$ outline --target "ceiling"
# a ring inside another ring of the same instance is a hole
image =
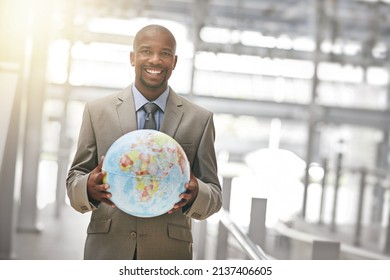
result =
[[[385,65],[390,43],[390,5],[388,1],[336,0],[286,0],[280,1],[264,0],[122,0],[84,0],[75,2],[75,15],[83,15],[85,24],[90,19],[98,17],[129,19],[141,17],[173,20],[186,25],[191,32],[196,51],[206,51],[236,53],[252,55],[309,60],[313,58],[313,52],[289,48],[269,48],[245,45],[239,40],[233,40],[228,44],[204,42],[199,35],[203,27],[219,28],[241,32],[253,31],[258,32],[265,36],[271,36],[276,38],[287,37],[291,40],[299,38],[308,38],[315,42],[327,42],[332,45],[339,45],[324,51],[317,52],[318,59],[325,61],[332,61],[347,64],[368,66],[372,65],[381,66]],[[349,44],[360,45],[359,50],[352,53],[344,53],[342,48]],[[106,36],[106,40],[120,41],[119,36]]]

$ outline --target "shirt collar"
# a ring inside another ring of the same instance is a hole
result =
[[[149,102],[135,86],[133,83],[132,88],[136,111],[137,111],[142,108],[145,104]],[[168,97],[169,93],[169,86],[157,99],[153,101],[153,103],[157,104],[162,111],[164,112],[165,110]]]

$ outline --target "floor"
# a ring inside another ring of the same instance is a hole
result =
[[[67,205],[62,208],[60,217],[56,219],[54,206],[49,206],[43,209],[39,213],[39,221],[43,226],[42,230],[38,233],[26,232],[18,232],[15,237],[13,242],[14,246],[13,254],[13,258],[23,260],[79,260],[83,258],[83,250],[87,225],[91,214],[82,214],[77,212]]]
[[[13,242],[13,252],[12,259],[25,260],[81,260],[83,257],[84,242],[86,237],[86,230],[90,217],[90,213],[82,214],[75,211],[68,205],[64,205],[61,210],[61,214],[58,219],[55,214],[55,209],[52,204],[39,211],[39,222],[43,224],[43,229],[39,232],[18,232],[15,236]],[[311,251],[311,246],[300,242],[293,241],[285,237],[281,239],[279,235],[267,234],[274,237],[268,239],[268,245],[272,244],[276,250],[274,256],[278,259],[310,259]],[[203,238],[207,244],[203,250],[202,255],[204,259],[214,259],[216,255],[216,245],[218,238],[218,221],[210,221],[207,227],[206,239],[204,239],[205,233],[199,234],[198,229],[198,224],[194,222],[194,237],[195,241]],[[374,234],[365,231],[362,237],[362,245],[371,252],[378,254],[383,253],[383,238],[379,238],[384,234],[377,235],[378,231]],[[303,224],[302,223],[295,226],[319,237],[331,237],[332,234],[323,226]],[[231,246],[229,250],[233,252],[228,258],[241,259],[245,259],[245,256],[238,247]],[[352,239],[352,235],[350,230],[345,231],[345,235],[341,227],[337,238],[346,244],[350,243],[346,238]],[[386,255],[375,259],[390,259],[390,255]],[[357,259],[372,259],[361,254]],[[197,257],[196,247],[194,244],[195,260]],[[378,248],[378,242],[382,239],[381,246]],[[376,241],[374,246],[372,241]]]
[[[90,213],[82,214],[77,212],[68,205],[64,205],[61,210],[61,214],[58,219],[55,214],[55,207],[52,204],[39,211],[39,222],[44,226],[40,232],[17,232],[13,241],[13,254],[12,259],[25,260],[79,260],[83,259],[83,251],[87,227],[90,217]],[[207,246],[204,253],[204,257],[208,259],[213,259],[215,255],[215,246]],[[211,232],[207,238],[209,243],[215,243],[214,239],[217,237]],[[194,225],[194,239],[197,239],[197,230],[195,222]],[[194,258],[196,258],[196,251],[194,247]],[[216,231],[209,227],[209,230]]]

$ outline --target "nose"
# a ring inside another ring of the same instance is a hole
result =
[[[150,60],[151,63],[154,64],[160,64],[161,60],[160,55],[157,53],[153,53],[153,55],[151,55]]]

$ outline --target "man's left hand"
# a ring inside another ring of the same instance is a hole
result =
[[[190,176],[190,180],[189,182],[185,184],[186,191],[178,196],[182,199],[180,201],[176,203],[172,209],[168,211],[168,214],[175,212],[186,205],[191,206],[198,194],[199,190],[199,186],[195,176],[194,175],[192,171],[191,170]]]

